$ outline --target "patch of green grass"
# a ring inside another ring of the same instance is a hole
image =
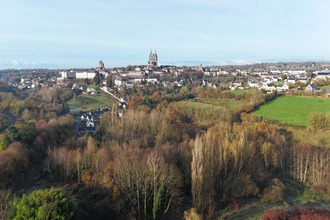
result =
[[[106,94],[102,92],[96,95],[92,95],[82,94],[76,97],[76,99],[72,99],[68,101],[69,107],[70,107],[70,111],[76,114],[82,111],[84,112],[88,110],[93,110],[98,109],[104,107],[109,107],[111,106],[113,102],[109,95]]]
[[[209,104],[217,106],[228,107],[230,110],[234,110],[243,106],[244,105],[248,104],[248,101],[244,100],[226,99],[219,99],[201,98],[203,99],[198,99],[198,102],[205,103],[205,104]]]
[[[303,193],[304,194],[302,194],[297,197],[298,201],[299,199],[303,204],[310,203],[314,204],[323,199],[320,195],[318,195],[312,191],[309,187],[306,187]]]
[[[274,82],[273,84],[277,86],[278,85],[285,82],[286,81],[282,80],[280,81]]]
[[[305,97],[287,96],[282,96],[261,106],[254,113],[267,119],[273,119],[278,121],[281,123],[292,124],[290,125],[306,126],[308,123],[308,119],[311,112],[321,112],[325,114],[330,112],[330,99],[324,98]]]
[[[318,88],[321,90],[321,91],[326,89],[330,89],[330,85],[325,85],[327,86],[322,86]]]
[[[236,95],[239,94],[247,93],[251,93],[256,90],[250,89],[241,89],[243,90],[237,89],[239,90],[230,90],[231,93]]]
[[[314,145],[326,147],[330,148],[330,140],[329,135],[330,137],[330,131],[324,130],[326,131],[322,131],[320,130],[316,132],[312,132],[302,128],[298,128],[288,127],[287,130],[291,132],[296,140],[301,143],[308,143]]]
[[[207,125],[216,123],[219,119],[222,112],[229,111],[220,106],[205,103],[194,101],[181,101],[176,103],[179,109],[180,114],[181,114],[183,119],[187,122],[193,122],[204,125]]]

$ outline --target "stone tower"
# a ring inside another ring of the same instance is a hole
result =
[[[102,60],[100,60],[99,63],[98,69],[103,70],[104,68],[104,64]]]
[[[155,48],[155,53],[152,53],[152,51],[150,51],[148,63],[147,68],[150,69],[156,69],[158,65],[158,58],[157,53]]]

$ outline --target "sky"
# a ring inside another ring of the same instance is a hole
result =
[[[146,65],[150,50],[157,49],[160,65],[196,65],[200,64],[209,65],[244,64],[248,63],[290,61],[330,61],[330,1],[324,0],[141,0],[0,0],[0,69],[13,68],[89,68],[98,66],[98,60],[103,60],[106,67],[115,67],[131,65]]]

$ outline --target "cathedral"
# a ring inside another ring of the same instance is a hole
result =
[[[158,65],[158,58],[156,50],[155,49],[155,53],[152,53],[152,51],[150,51],[148,64],[147,67],[149,69],[156,69]]]

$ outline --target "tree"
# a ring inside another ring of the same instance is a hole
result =
[[[10,208],[13,197],[13,195],[12,190],[10,190],[0,189],[0,219],[6,219],[6,217]]]
[[[10,140],[7,134],[5,134],[1,140],[0,143],[0,152],[6,149],[10,143]]]
[[[176,168],[166,163],[163,157],[154,152],[150,152],[147,156],[145,151],[137,150],[130,150],[129,149],[119,153],[116,157],[114,168],[114,179],[120,190],[121,194],[126,201],[126,207],[130,208],[128,211],[137,215],[155,219],[166,214],[170,207],[176,207],[181,200],[181,192],[182,180],[180,174]]]
[[[95,85],[99,85],[100,84],[100,80],[99,77],[95,76],[93,79],[94,86]]]
[[[311,78],[313,74],[313,71],[311,70],[307,70],[307,72],[306,76],[309,78]]]
[[[8,136],[11,142],[19,141],[20,139],[20,134],[18,130],[15,126],[11,125],[13,126],[8,127],[5,132]]]
[[[76,203],[63,191],[60,189],[52,188],[50,189],[40,190],[34,191],[28,196],[24,194],[21,200],[16,200],[13,205],[14,211],[10,219],[18,220],[19,219],[59,219],[63,220],[71,218],[76,208]]]
[[[27,144],[29,145],[33,143],[34,140],[38,133],[38,131],[36,127],[35,123],[32,122],[28,123],[20,121],[18,121],[15,126],[16,126],[20,134],[21,139],[22,143]]]
[[[326,128],[328,123],[327,120],[330,117],[325,117],[323,113],[317,112],[312,112],[309,117],[308,129],[314,132],[318,130],[322,130]]]

